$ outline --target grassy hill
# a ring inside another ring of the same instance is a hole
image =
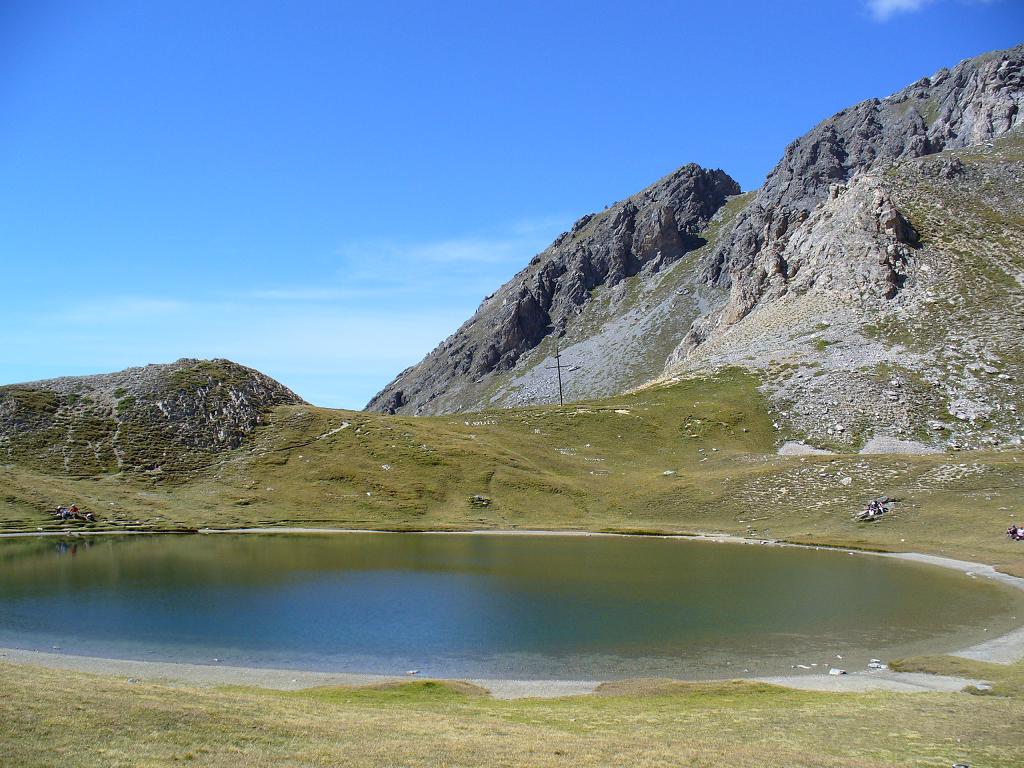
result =
[[[0,465],[0,531],[75,530],[87,524],[53,522],[46,510],[73,501],[98,515],[93,529],[180,530],[258,526],[284,526],[426,530],[545,528],[646,533],[724,532],[738,535],[867,548],[926,551],[987,561],[1024,574],[1024,552],[1002,535],[1024,498],[1024,455],[1018,450],[921,455],[865,455],[779,456],[775,450],[782,436],[752,374],[725,368],[710,378],[695,378],[618,397],[571,404],[422,418],[323,409],[305,405],[276,406],[265,413],[262,423],[240,447],[206,455],[206,463],[156,475],[127,471],[78,476],[42,470],[28,461]],[[851,518],[870,498],[884,494],[900,499],[891,515],[877,523],[857,523]]]
[[[49,472],[82,476],[118,471],[173,476],[208,463],[216,453],[240,446],[260,423],[267,408],[304,401],[279,383],[257,371],[226,360],[181,360],[168,364],[132,368],[110,374],[61,378],[0,387],[0,461],[26,464]]]

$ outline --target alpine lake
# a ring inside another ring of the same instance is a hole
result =
[[[962,572],[862,553],[647,537],[588,537],[353,533],[329,535],[173,535],[11,539],[0,541],[0,646],[92,656],[243,666],[399,675],[415,670],[423,677],[598,680],[657,676],[698,679],[823,672],[831,666],[862,670],[869,660],[951,651],[995,637],[1024,624],[1024,592]]]

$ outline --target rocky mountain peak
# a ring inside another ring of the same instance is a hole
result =
[[[1024,100],[1024,45],[1009,50],[985,54],[920,80],[885,99],[869,99],[836,114],[790,144],[753,201],[738,218],[730,236],[723,238],[700,266],[705,282],[732,290],[727,308],[713,320],[729,325],[744,317],[764,295],[771,272],[770,266],[814,208],[828,197],[830,188],[872,169],[887,167],[900,160],[978,144],[1006,134],[1024,122],[1020,109]],[[696,328],[690,343],[710,333],[708,327]]]
[[[434,413],[557,402],[560,390],[552,368],[557,345],[566,400],[607,397],[657,382],[704,375],[730,365],[757,372],[782,444],[808,442],[829,450],[912,451],[1019,444],[1024,434],[1019,382],[1024,380],[1020,311],[1024,273],[1020,252],[1024,173],[1024,46],[975,57],[922,79],[886,98],[870,99],[838,113],[790,144],[760,190],[742,196],[726,175],[689,166],[601,213],[584,217],[484,304],[463,327],[422,362],[404,373],[370,404],[376,410]]]
[[[403,372],[367,405],[371,411],[427,413],[456,409],[437,400],[466,384],[480,385],[491,375],[512,369],[522,355],[550,334],[562,334],[599,286],[613,287],[643,270],[658,271],[704,243],[698,236],[729,196],[739,194],[739,185],[724,172],[688,164],[636,194],[600,212],[583,216],[517,275],[484,301],[471,319],[416,366]]]

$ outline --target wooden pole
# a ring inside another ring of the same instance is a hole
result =
[[[555,352],[554,357],[556,362],[556,366],[547,366],[548,369],[555,369],[557,373],[557,377],[559,396],[559,402],[560,406],[564,405],[563,388],[561,373],[560,353],[557,340],[555,342]]]
[[[555,343],[555,352],[556,366],[558,385],[560,406],[564,405],[562,380],[561,373],[560,354],[557,341]]]

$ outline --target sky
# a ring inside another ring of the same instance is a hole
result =
[[[1024,0],[720,0],[716,2],[532,2],[321,2],[0,0],[0,383],[109,371],[184,357],[225,357],[269,373],[318,406],[359,408],[401,370],[418,361],[472,314],[483,297],[509,278],[579,216],[626,197],[687,162],[726,169],[747,191],[759,186],[788,143],[838,110],[868,97],[881,97],[962,58],[1024,42]]]

